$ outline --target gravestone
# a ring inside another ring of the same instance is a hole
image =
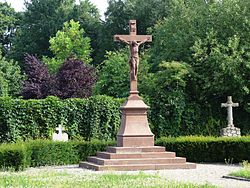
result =
[[[55,141],[61,141],[65,142],[68,141],[68,134],[67,133],[63,133],[64,127],[63,129],[62,125],[58,125],[60,126],[55,129],[59,132],[57,133],[53,133],[52,140]]]
[[[177,157],[174,152],[166,152],[164,147],[154,146],[154,136],[150,129],[148,122],[147,115],[148,106],[143,101],[140,97],[137,87],[137,77],[139,62],[139,46],[144,43],[152,41],[152,35],[137,35],[136,30],[136,20],[130,20],[129,24],[130,30],[130,35],[115,35],[113,40],[123,42],[129,46],[130,50],[129,67],[130,65],[130,94],[127,100],[120,108],[121,112],[121,125],[117,135],[117,147],[108,147],[106,152],[98,152],[96,157],[88,157],[87,162],[80,162],[80,167],[96,170],[138,170],[149,170],[172,169],[187,169],[196,168],[196,165],[192,163],[187,163],[185,158]]]
[[[227,115],[228,124],[226,128],[221,129],[221,136],[233,137],[236,136],[241,136],[240,129],[234,126],[233,121],[233,107],[238,107],[239,105],[239,103],[233,103],[232,100],[232,96],[228,96],[228,98],[227,103],[223,103],[222,102],[221,107],[227,107],[227,111],[228,117]]]

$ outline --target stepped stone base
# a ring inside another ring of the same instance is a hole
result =
[[[80,162],[80,167],[94,170],[99,171],[113,170],[120,171],[145,170],[150,170],[173,169],[192,169],[196,168],[196,164],[192,163],[187,163],[185,158],[180,157],[176,157],[175,152],[166,152],[165,147],[153,146],[148,147],[108,147],[106,152],[98,152],[96,157],[88,157],[87,162]]]
[[[221,136],[228,137],[234,137],[241,136],[240,128],[234,127],[235,126],[232,126],[228,127],[221,129]]]

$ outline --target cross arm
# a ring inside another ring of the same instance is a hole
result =
[[[233,103],[232,106],[234,107],[238,107],[239,105],[239,103]]]
[[[114,35],[114,41],[120,41],[119,38],[121,38],[129,42],[134,41],[140,42],[146,40],[147,38],[147,42],[152,42],[152,36],[150,35],[133,35],[135,36],[131,35]]]
[[[238,107],[239,105],[239,103],[223,103],[222,102],[221,107],[230,107],[230,106],[234,107]]]
[[[222,102],[221,107],[228,107],[231,106],[227,103],[223,103]]]

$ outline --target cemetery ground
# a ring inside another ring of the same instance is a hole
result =
[[[0,187],[76,187],[125,187],[159,187],[190,188],[194,187],[211,188],[215,187],[236,188],[246,188],[250,186],[250,182],[231,179],[222,178],[223,175],[228,175],[241,170],[247,170],[238,165],[226,164],[197,164],[197,169],[183,170],[170,170],[148,171],[139,171],[115,172],[113,171],[99,172],[78,168],[78,165],[58,166],[50,166],[35,168],[29,168],[23,171],[18,172],[10,171],[0,172]]]

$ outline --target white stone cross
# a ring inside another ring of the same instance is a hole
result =
[[[233,120],[233,107],[238,107],[239,105],[239,103],[233,103],[232,100],[232,96],[228,96],[228,98],[227,103],[223,103],[222,102],[221,107],[227,107],[228,113],[228,118],[227,116],[228,123],[228,127],[234,127]]]
[[[53,133],[53,141],[68,141],[68,134],[67,133],[63,133],[64,128],[63,128],[61,124],[57,127],[56,126],[56,130],[58,130],[58,135],[57,133]]]

